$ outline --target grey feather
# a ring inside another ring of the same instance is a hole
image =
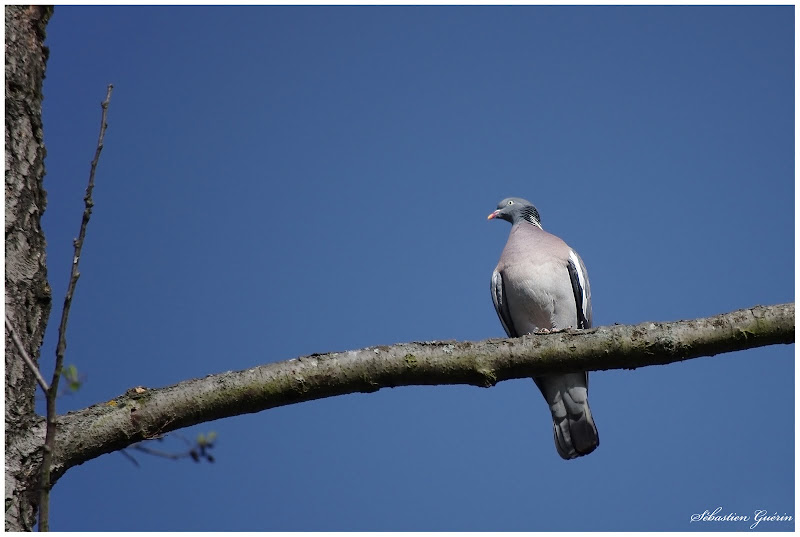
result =
[[[519,337],[513,325],[510,315],[503,285],[502,275],[498,272],[494,270],[491,283],[492,297],[495,309],[506,333],[511,337]]]
[[[508,240],[492,277],[491,287],[494,306],[508,336],[517,337],[542,329],[589,328],[592,320],[591,297],[588,275],[581,259],[564,241],[542,229],[538,211],[528,202],[520,198],[506,198],[488,218],[499,218],[512,222],[512,227]],[[554,435],[557,451],[562,458],[570,459],[591,453],[599,444],[599,437],[588,405],[588,375],[585,371],[567,374],[533,378],[549,405],[554,425]]]
[[[581,259],[574,250],[570,250],[570,254],[567,265],[576,304],[577,316],[577,323],[576,328],[591,328],[592,322],[591,293],[588,278],[585,267]]]

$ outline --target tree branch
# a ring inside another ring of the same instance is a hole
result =
[[[326,397],[361,392],[373,392],[386,387],[417,385],[463,384],[488,387],[504,380],[583,370],[631,369],[775,344],[794,343],[794,303],[772,306],[758,306],[702,319],[662,323],[647,322],[637,325],[619,325],[508,339],[493,339],[476,342],[453,341],[410,343],[315,355],[259,366],[243,371],[221,373],[159,389],[135,388],[116,398],[60,417],[54,474],[58,477],[69,468],[98,456],[177,429],[213,420]]]
[[[5,327],[21,356],[26,364],[30,369],[44,392],[47,393],[49,388],[45,380],[39,371],[39,369],[30,357],[25,349],[23,344],[14,330],[12,325],[7,315],[5,317]]]
[[[52,457],[56,435],[56,401],[58,394],[58,386],[62,371],[64,355],[66,348],[66,328],[73,296],[80,275],[78,267],[87,227],[90,219],[94,203],[92,197],[96,169],[103,146],[105,132],[107,127],[106,119],[113,86],[109,83],[105,100],[101,104],[102,111],[100,131],[95,154],[90,167],[89,179],[84,200],[85,206],[78,237],[74,242],[74,253],[70,278],[63,306],[61,320],[59,325],[55,367],[50,387],[46,394],[46,417],[47,423],[41,472],[39,515],[39,531],[49,531],[49,493],[52,486],[51,479],[51,471]]]
[[[207,435],[199,434],[197,440],[193,443],[178,433],[173,433],[170,437],[175,437],[183,441],[188,447],[186,450],[178,452],[167,451],[152,448],[144,443],[135,443],[127,449],[133,449],[149,455],[174,460],[178,460],[186,458],[190,458],[196,462],[200,462],[201,458],[213,463],[215,458],[208,452],[214,447],[215,432]],[[134,464],[138,467],[138,462],[124,449],[119,452],[124,454],[131,459]],[[165,437],[161,436],[151,440],[149,442],[164,440]]]

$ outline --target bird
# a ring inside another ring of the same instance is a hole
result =
[[[502,200],[487,218],[506,220],[512,224],[510,234],[491,279],[491,295],[495,309],[508,337],[518,337],[532,333],[543,333],[571,328],[586,329],[592,326],[591,294],[587,271],[580,256],[560,238],[543,230],[539,213],[532,203],[522,198],[513,197]],[[576,372],[535,377],[533,379],[549,406],[553,418],[554,440],[558,454],[566,461],[592,453],[599,446],[599,436],[588,404],[588,372]]]

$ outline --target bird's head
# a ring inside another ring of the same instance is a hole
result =
[[[488,216],[488,220],[495,219],[500,219],[508,221],[513,225],[522,221],[526,221],[540,228],[541,228],[541,222],[539,214],[536,208],[528,201],[521,198],[512,197],[504,199],[497,205],[497,209]]]

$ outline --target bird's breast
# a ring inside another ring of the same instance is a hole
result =
[[[557,259],[538,260],[529,258],[515,260],[512,256],[501,269],[510,315],[519,334],[529,333],[537,329],[563,328],[575,324],[568,322],[575,317],[575,303],[566,267]],[[566,311],[571,307],[573,311]]]

